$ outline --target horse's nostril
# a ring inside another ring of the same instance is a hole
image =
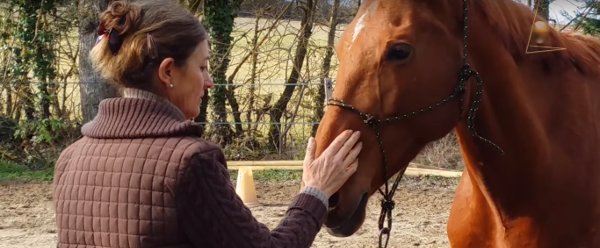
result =
[[[329,208],[332,209],[336,207],[338,203],[339,195],[340,194],[336,193],[332,195],[329,199]]]

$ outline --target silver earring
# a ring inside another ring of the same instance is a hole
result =
[[[171,88],[175,87],[174,86],[172,83],[168,86]]]

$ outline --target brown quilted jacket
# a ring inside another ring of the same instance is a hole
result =
[[[107,99],[102,101],[96,118],[82,128],[83,137],[63,151],[56,164],[54,184],[54,195],[58,236],[58,247],[309,247],[320,228],[326,213],[325,205],[313,195],[301,193],[294,199],[285,216],[277,228],[271,231],[255,220],[250,211],[239,199],[230,181],[224,158],[220,148],[198,137],[199,126],[190,121],[186,121],[182,113],[172,104],[149,97]]]

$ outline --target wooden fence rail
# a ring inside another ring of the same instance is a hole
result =
[[[303,161],[299,160],[282,160],[280,161],[227,161],[228,168],[232,170],[238,170],[242,167],[249,167],[253,170],[303,170]],[[423,166],[415,163],[411,163],[407,169],[405,175],[412,176],[427,175],[431,176],[452,177],[460,177],[463,173],[460,171],[446,170],[426,168],[422,168]]]

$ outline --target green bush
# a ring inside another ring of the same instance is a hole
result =
[[[13,163],[22,165],[26,168],[32,170],[39,170],[49,168],[54,162],[64,147],[70,143],[79,136],[79,126],[59,118],[48,118],[33,122],[23,122],[6,132],[13,132],[12,138],[0,143],[0,160],[9,161]]]
[[[586,18],[582,25],[584,32],[584,33],[592,35],[600,35],[600,20],[598,19]]]
[[[16,131],[18,125],[17,122],[10,118],[3,116],[0,115],[0,143],[6,143],[10,142],[13,138]]]

